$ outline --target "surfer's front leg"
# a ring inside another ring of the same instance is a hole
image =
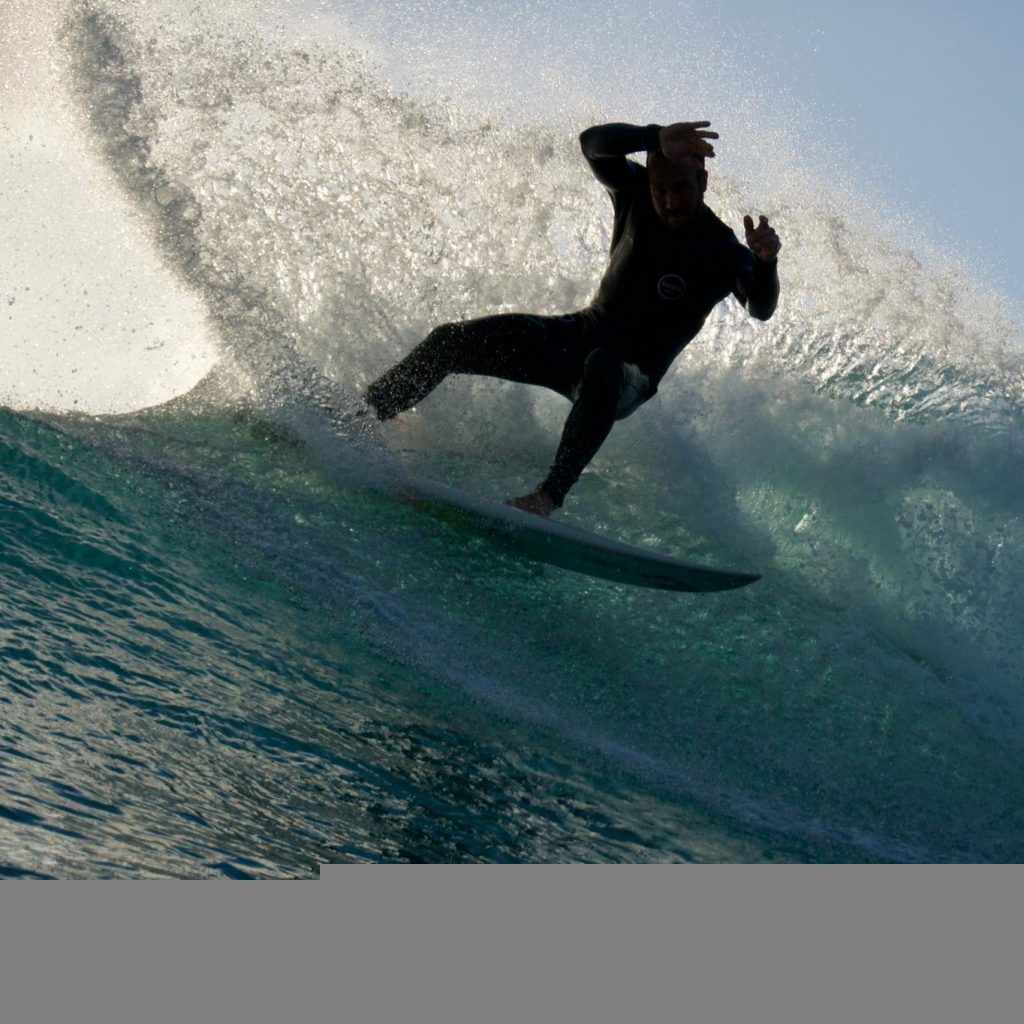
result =
[[[453,369],[458,357],[458,348],[461,333],[459,324],[445,324],[436,328],[402,360],[369,385],[365,396],[380,420],[387,420],[414,406],[433,391]]]
[[[388,419],[418,403],[452,373],[490,376],[510,381],[545,386],[567,396],[579,377],[582,359],[576,340],[582,327],[578,317],[543,317],[512,313],[441,325],[436,328],[408,356],[370,385],[366,397],[381,419]]]

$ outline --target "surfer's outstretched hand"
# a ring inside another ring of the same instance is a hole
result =
[[[659,135],[659,146],[662,153],[666,158],[674,162],[683,163],[695,157],[706,158],[714,157],[714,150],[712,144],[706,140],[719,138],[718,132],[705,130],[711,125],[709,121],[675,123],[661,128]]]
[[[747,245],[758,259],[767,262],[775,260],[781,248],[781,242],[776,232],[769,224],[767,217],[763,215],[760,216],[758,224],[755,228],[751,215],[744,215],[744,225]]]

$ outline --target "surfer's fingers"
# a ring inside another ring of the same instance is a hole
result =
[[[680,122],[665,126],[671,133],[685,133],[698,136],[704,138],[718,138],[720,133],[705,130],[710,126],[710,121],[698,121],[694,122]]]
[[[777,237],[774,230],[769,223],[766,215],[760,215],[758,225],[754,226],[752,217],[749,215],[744,215],[744,226],[748,234],[755,238],[759,238]]]
[[[713,158],[715,154],[714,149],[710,143],[690,133],[673,133],[661,138],[660,143],[662,153],[670,160],[677,162],[683,162],[687,157]]]

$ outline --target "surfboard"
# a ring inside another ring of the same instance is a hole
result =
[[[761,579],[759,574],[709,567],[631,545],[561,522],[551,520],[432,481],[404,479],[399,486],[398,496],[420,510],[443,520],[462,524],[506,538],[521,557],[593,577],[636,586],[686,592],[712,592],[740,588]]]

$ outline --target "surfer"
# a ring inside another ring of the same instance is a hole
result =
[[[562,316],[503,314],[438,326],[400,362],[368,386],[367,401],[382,421],[418,404],[451,373],[477,374],[548,387],[573,402],[548,476],[531,493],[506,501],[508,505],[546,517],[557,508],[608,435],[615,421],[626,417],[651,398],[674,359],[697,334],[715,305],[732,293],[755,319],[768,320],[775,310],[779,291],[776,262],[781,242],[765,216],[744,216],[746,247],[703,201],[708,179],[704,161],[714,155],[709,121],[641,126],[616,123],[590,127],[579,136],[582,150],[595,176],[611,195],[614,212],[609,261],[595,298],[587,308]],[[646,167],[626,157],[646,151]]]

